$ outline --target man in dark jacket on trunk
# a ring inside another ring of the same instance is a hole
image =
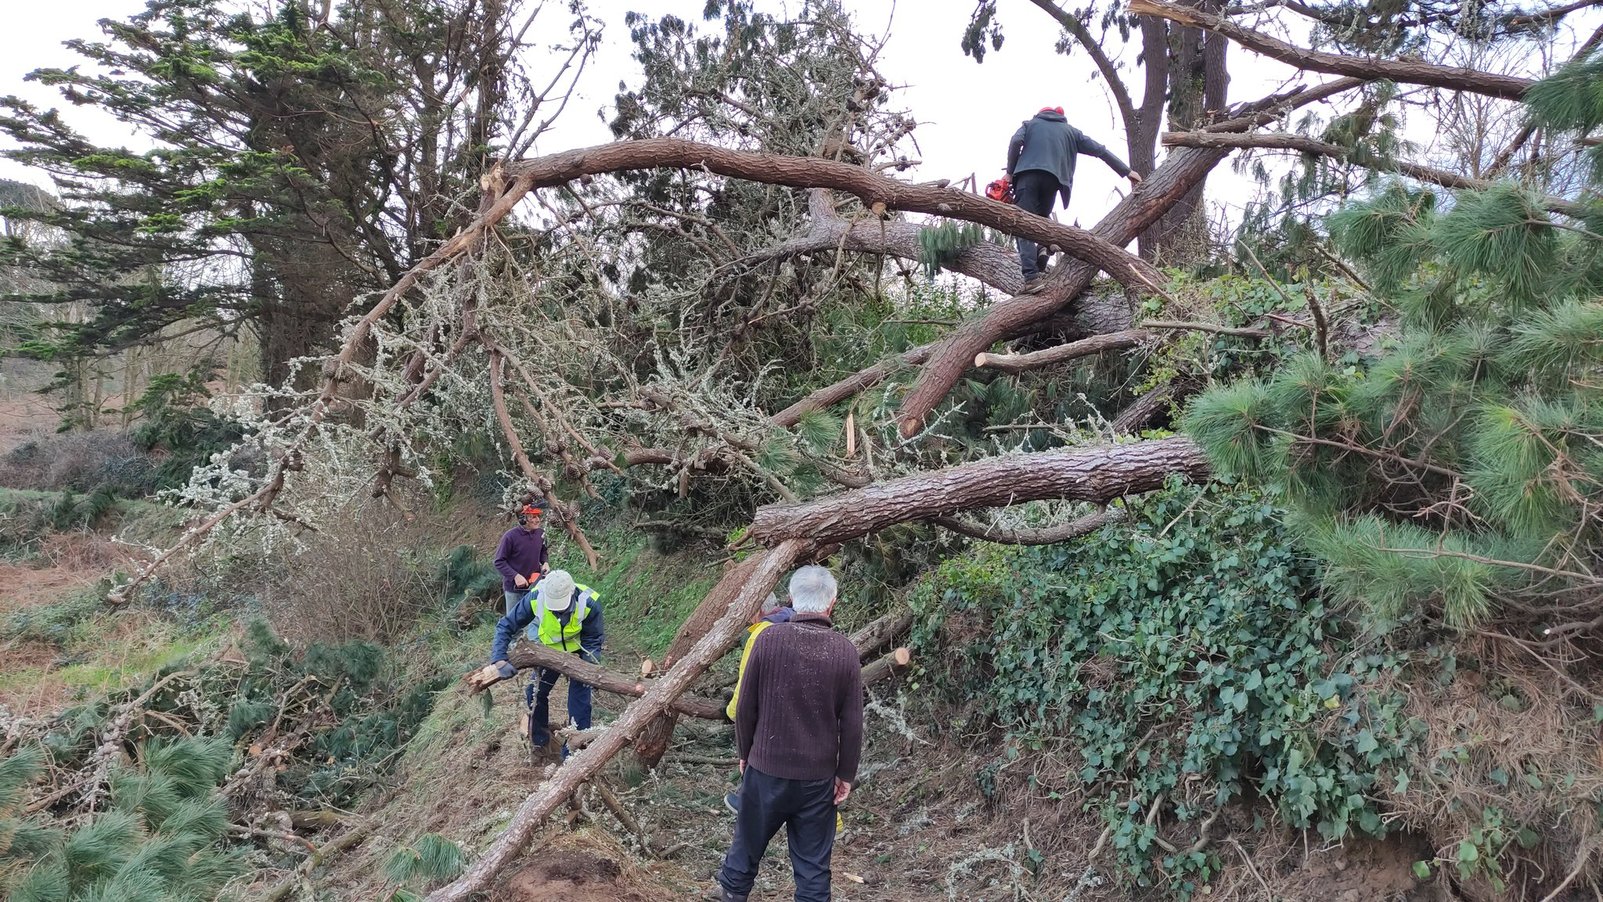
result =
[[[1061,196],[1064,209],[1068,205],[1078,154],[1097,156],[1133,184],[1139,184],[1142,177],[1105,147],[1067,123],[1063,108],[1043,108],[1016,131],[1009,143],[1006,171],[1013,186],[1016,204],[1028,212],[1044,217],[1050,215],[1056,196]],[[1021,237],[1017,239],[1021,267],[1028,289],[1035,287],[1045,265],[1045,256],[1034,242]]]
[[[836,834],[836,808],[848,798],[857,775],[862,746],[864,694],[858,651],[848,638],[833,630],[829,617],[836,601],[836,581],[828,570],[815,565],[799,568],[788,585],[795,617],[757,633],[742,680],[735,718],[736,739],[743,776],[733,841],[718,875],[718,898],[726,902],[746,902],[766,847],[781,826],[786,828],[797,902],[829,902],[831,891],[831,857]]]

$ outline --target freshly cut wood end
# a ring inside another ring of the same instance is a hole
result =
[[[903,646],[895,649],[892,653],[893,659],[897,666],[906,666],[910,663],[911,657],[911,650],[907,647]]]
[[[984,368],[990,361],[991,355],[985,352],[981,352],[974,357],[974,366],[977,368]]]
[[[640,672],[643,677],[648,677],[652,675],[656,667],[650,657],[642,660],[640,667]]]

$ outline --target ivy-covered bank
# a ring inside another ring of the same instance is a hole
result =
[[[945,564],[915,597],[919,648],[930,649],[923,679],[1006,735],[997,761],[975,774],[983,790],[996,793],[998,773],[1020,756],[1051,756],[1083,784],[1072,788],[1030,785],[1036,796],[1076,798],[1107,821],[1109,848],[1126,880],[1184,896],[1196,891],[1225,864],[1214,841],[1229,830],[1217,821],[1273,826],[1267,810],[1234,804],[1262,802],[1287,826],[1313,829],[1328,840],[1408,829],[1427,831],[1439,854],[1413,865],[1420,878],[1448,866],[1454,879],[1480,879],[1497,887],[1566,805],[1555,784],[1577,787],[1579,776],[1510,772],[1472,731],[1437,730],[1429,712],[1437,696],[1466,691],[1515,717],[1514,702],[1476,674],[1479,664],[1424,641],[1404,650],[1394,637],[1362,636],[1323,600],[1319,563],[1299,548],[1270,498],[1253,490],[1175,485],[1131,505],[1128,519],[1068,544],[1031,548],[988,547]],[[1437,804],[1452,814],[1434,821],[1414,815]],[[1490,794],[1461,791],[1477,785]]]

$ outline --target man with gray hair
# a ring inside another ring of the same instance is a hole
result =
[[[743,776],[733,841],[717,878],[722,902],[745,902],[753,886],[761,858],[778,829],[785,826],[798,902],[827,902],[830,898],[832,848],[836,837],[836,808],[849,797],[861,757],[864,696],[859,655],[851,641],[833,629],[830,617],[837,599],[836,579],[824,566],[803,566],[792,577],[788,588],[794,612],[792,620],[764,629],[755,637],[742,679],[735,717],[737,747]]]

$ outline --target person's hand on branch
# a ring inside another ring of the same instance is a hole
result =
[[[837,777],[834,782],[834,803],[837,807],[844,803],[849,796],[852,790],[851,784]]]
[[[1138,186],[1143,180],[1141,174],[1133,170],[1125,177],[1131,182],[1132,186]]]
[[[482,668],[467,675],[466,679],[471,689],[475,691],[480,691],[499,681],[512,678],[518,671],[508,662],[503,660],[498,662],[486,665]]]

